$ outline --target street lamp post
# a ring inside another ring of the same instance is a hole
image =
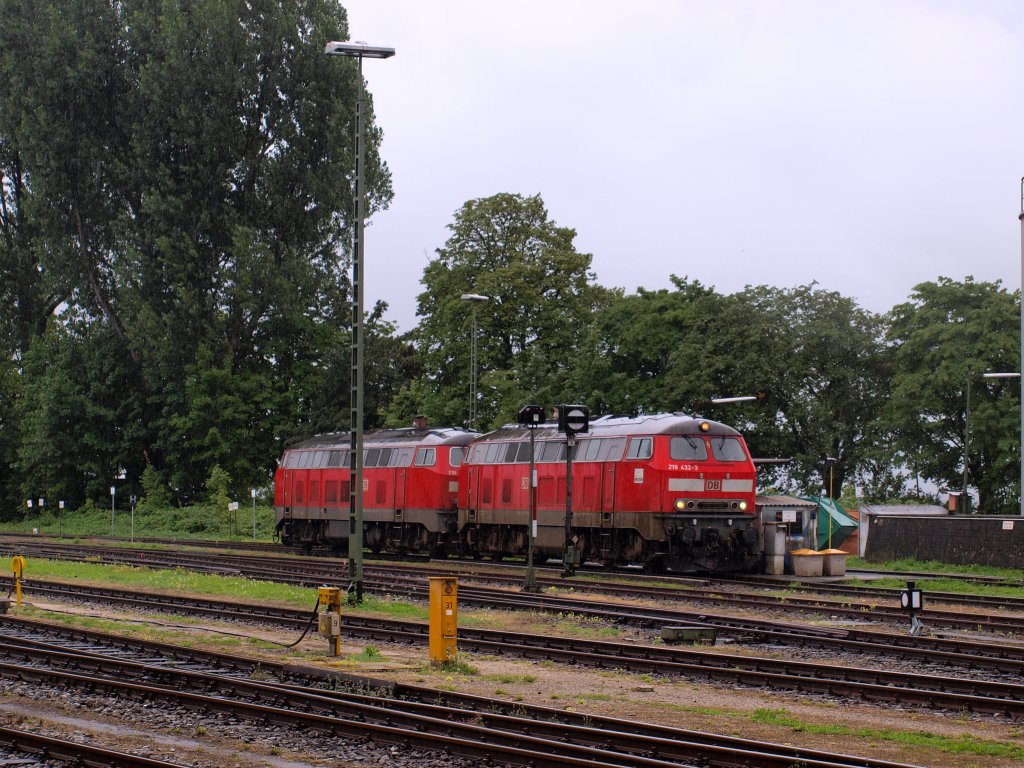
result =
[[[1021,314],[1020,320],[1021,336],[1020,340],[1021,346],[1021,365],[1024,366],[1024,178],[1021,178],[1021,212],[1018,217],[1021,224]],[[1021,409],[1021,438],[1020,455],[1021,459],[1020,476],[1020,515],[1024,516],[1024,376],[1020,381]]]
[[[974,374],[969,374],[967,379],[965,417],[965,428],[961,504],[965,507],[969,505],[968,486],[968,470],[970,427],[971,382]],[[1021,377],[1020,372],[986,372],[981,375],[985,379],[994,379],[1017,378]]]
[[[468,422],[467,426],[470,430],[476,428],[477,384],[477,326],[476,307],[478,303],[489,301],[490,297],[478,294],[465,293],[460,296],[462,300],[472,302],[472,324],[470,374],[470,400]]]
[[[355,178],[355,222],[353,242],[352,287],[353,293],[352,320],[350,412],[350,495],[349,558],[350,600],[361,604],[363,588],[363,490],[362,486],[363,454],[363,377],[364,370],[363,347],[363,308],[364,304],[363,267],[365,200],[365,148],[363,118],[365,103],[362,69],[362,58],[384,59],[395,55],[395,49],[350,42],[328,42],[325,47],[325,54],[356,58],[358,62],[358,95],[356,103],[355,150],[356,161]]]

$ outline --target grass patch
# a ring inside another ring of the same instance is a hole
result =
[[[361,653],[348,656],[348,660],[356,662],[364,662],[381,661],[385,659],[384,655],[382,653],[377,647],[371,645],[365,647]]]
[[[951,576],[991,576],[1006,579],[1024,584],[1024,572],[1020,569],[1003,568],[981,565],[961,565],[944,563],[936,561],[922,561],[911,558],[903,559],[881,563],[872,563],[857,557],[850,557],[847,564],[849,568],[860,570],[872,570],[906,572],[924,572],[940,574],[947,574]]]
[[[474,676],[479,674],[479,670],[461,658],[457,656],[445,661],[431,663],[431,669],[435,671],[447,674],[456,674],[470,676]]]
[[[504,684],[511,684],[522,683],[526,684],[535,682],[537,678],[533,675],[525,674],[486,674],[481,676],[481,679],[493,682],[498,682]]]
[[[1010,758],[1024,762],[1024,746],[1011,743],[977,738],[967,735],[952,737],[928,733],[910,732],[891,729],[857,728],[840,725],[821,725],[805,723],[784,710],[758,709],[750,717],[753,722],[791,729],[795,731],[819,735],[844,736],[893,742],[908,746],[930,748],[946,753],[968,755]]]

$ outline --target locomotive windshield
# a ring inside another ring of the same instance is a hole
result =
[[[670,442],[670,455],[673,460],[692,460],[703,461],[707,460],[707,451],[703,438],[696,437],[684,436],[673,437]]]
[[[710,441],[713,455],[718,461],[729,462],[746,461],[746,455],[740,442],[736,437],[712,437]]]

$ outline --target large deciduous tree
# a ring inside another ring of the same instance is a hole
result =
[[[578,358],[581,335],[605,292],[595,286],[590,255],[578,252],[574,244],[575,231],[552,222],[540,197],[505,193],[465,202],[449,226],[450,237],[424,271],[417,313],[422,318],[413,335],[423,357],[425,377],[405,390],[393,403],[388,416],[393,423],[402,423],[417,409],[438,423],[466,424],[469,407],[471,340],[474,309],[478,331],[479,396],[476,427],[483,428],[514,418],[518,407],[527,401],[547,405],[564,400],[582,399],[585,393],[572,388],[570,373]],[[460,298],[464,293],[488,296],[488,300],[474,306]]]
[[[1020,372],[1020,296],[1003,288],[999,282],[977,282],[970,276],[959,282],[942,276],[936,281],[917,285],[909,301],[891,310],[889,339],[894,348],[895,368],[891,402],[885,412],[885,421],[898,436],[895,459],[941,487],[961,490],[964,472],[967,390],[970,382],[970,437],[966,452],[968,492],[976,492],[981,512],[1013,514],[1018,511],[1020,452],[1020,381],[983,378],[985,372]]]
[[[57,391],[44,381],[72,348],[101,343],[129,372],[116,391],[141,428],[110,437],[119,441],[101,475],[150,461],[183,499],[192,496],[218,462],[242,488],[265,481],[282,439],[312,427],[345,428],[348,403],[339,400],[334,417],[306,415],[342,377],[347,385],[348,367],[333,365],[349,342],[347,261],[352,210],[352,136],[358,80],[355,62],[324,56],[324,42],[347,37],[346,13],[331,0],[198,0],[188,3],[93,0],[0,0],[0,169],[3,175],[0,239],[4,306],[1,327],[12,350],[25,357],[56,311],[67,333],[42,345],[32,364],[42,379],[25,372],[27,442],[42,446],[44,418],[32,410],[51,396],[80,399],[98,384],[73,381]],[[371,212],[389,203],[390,175],[378,154],[380,135],[368,100],[367,183]],[[390,337],[393,329],[375,322],[369,329]],[[53,467],[54,476],[74,469]]]

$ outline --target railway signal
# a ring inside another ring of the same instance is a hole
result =
[[[924,624],[918,619],[917,615],[923,608],[923,595],[921,589],[915,589],[915,581],[908,581],[906,590],[901,591],[900,596],[900,606],[909,613],[911,624],[910,634],[916,636],[921,634],[924,628]]]
[[[563,404],[557,407],[558,415],[558,431],[566,433],[566,503],[565,526],[565,542],[563,552],[563,577],[572,576],[575,572],[575,566],[579,564],[581,559],[580,553],[573,539],[572,528],[572,503],[571,499],[572,477],[572,456],[576,435],[589,432],[589,410],[586,406]]]
[[[563,405],[558,405],[558,431],[571,435],[586,433],[589,431],[589,410],[586,406],[580,405]]]
[[[529,467],[529,493],[530,519],[528,525],[528,548],[527,569],[523,589],[527,592],[538,592],[539,588],[536,582],[533,560],[534,550],[534,543],[537,533],[537,523],[536,500],[537,476],[535,466],[535,429],[546,422],[546,415],[542,406],[528,405],[520,409],[518,416],[519,423],[528,428],[530,436]]]

